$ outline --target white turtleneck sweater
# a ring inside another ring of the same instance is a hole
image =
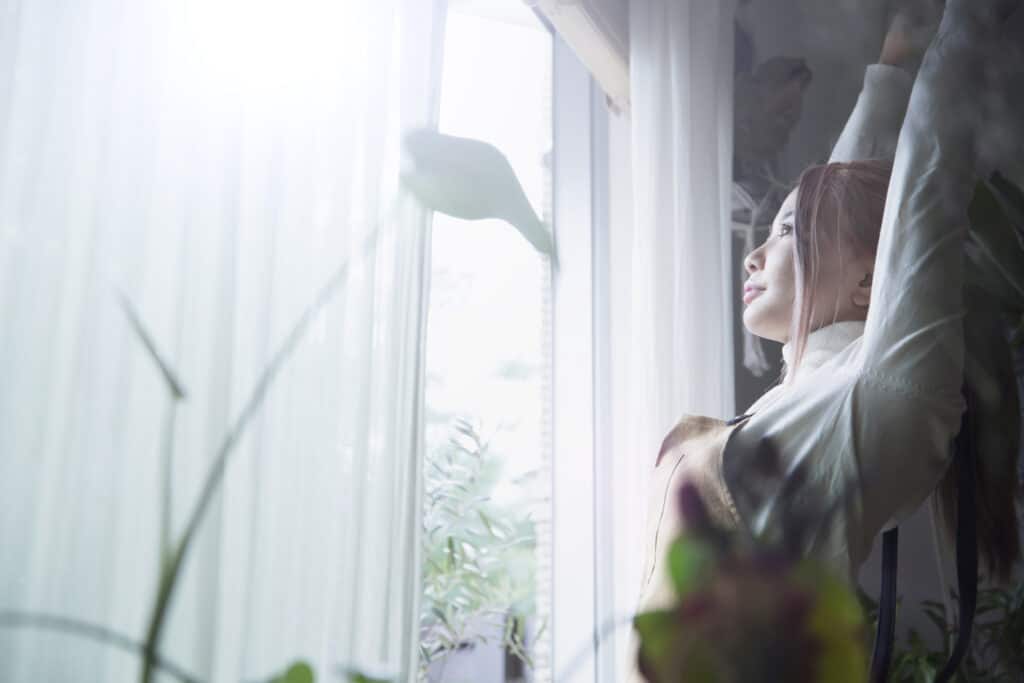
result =
[[[862,321],[840,321],[809,332],[802,362],[790,379],[791,383],[798,381],[803,377],[811,375],[816,370],[862,336],[866,324]],[[755,401],[746,412],[754,413],[768,405],[786,391],[786,384],[776,384]],[[794,351],[792,343],[787,343],[782,346],[782,356],[786,367],[791,369]]]
[[[808,336],[804,353],[801,363],[795,374],[794,381],[804,374],[812,372],[860,337],[864,333],[865,321],[840,321],[810,332]],[[782,355],[787,368],[792,367],[794,349],[792,343],[785,343],[782,348]]]

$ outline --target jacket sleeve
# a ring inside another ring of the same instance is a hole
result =
[[[936,486],[949,463],[951,439],[959,428],[963,363],[962,244],[974,175],[962,137],[950,133],[952,127],[931,125],[940,116],[926,80],[915,82],[907,114],[900,131],[875,265],[872,299],[863,337],[816,372],[803,377],[732,433],[723,455],[723,475],[739,515],[756,536],[782,536],[796,526],[804,550],[852,573],[866,557],[877,531],[908,516]],[[834,159],[884,151],[885,131],[869,129],[873,122],[894,120],[898,107],[873,103],[869,72],[866,87],[833,155]]]
[[[897,141],[907,108],[913,84],[913,77],[909,72],[899,67],[874,63],[866,68],[862,89],[854,108],[836,143],[829,160],[831,162],[843,162],[879,158],[892,158],[895,152]]]

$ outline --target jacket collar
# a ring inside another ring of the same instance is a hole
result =
[[[848,346],[862,335],[865,327],[864,321],[841,321],[816,329],[808,335],[805,351],[797,375],[803,375],[815,370]],[[782,348],[783,359],[787,367],[791,366],[794,350],[793,345],[787,342]]]

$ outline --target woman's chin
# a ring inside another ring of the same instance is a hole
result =
[[[743,310],[742,321],[745,329],[751,334],[757,337],[770,341],[784,343],[786,334],[777,329],[778,325],[772,325],[770,321],[766,321],[761,313],[756,307],[757,301],[755,300]]]
[[[747,331],[755,336],[762,336],[761,331],[762,327],[756,311],[752,310],[750,304],[744,307],[742,315],[743,326]]]

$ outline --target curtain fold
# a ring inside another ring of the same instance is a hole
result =
[[[614,491],[615,607],[619,614],[635,611],[640,583],[641,543],[647,483],[661,440],[683,413],[730,418],[734,409],[730,211],[732,178],[733,74],[733,3],[714,0],[631,0],[630,5],[630,106],[629,139],[633,209],[628,241],[615,225],[611,253],[613,391]],[[621,629],[617,643],[619,673],[626,667],[628,629]]]
[[[119,291],[130,301],[187,392],[174,411],[169,528],[180,535],[223,437],[249,400],[263,369],[322,285],[347,261],[343,288],[316,316],[241,438],[183,570],[159,651],[203,681],[265,680],[299,658],[309,661],[324,681],[350,666],[406,677],[415,675],[423,373],[429,234],[428,215],[398,194],[401,135],[409,128],[436,124],[445,0],[139,2],[34,0],[0,5],[0,449],[0,614],[35,612],[83,620],[142,641],[157,582],[165,480],[162,451],[172,398],[118,303]],[[0,680],[126,681],[138,677],[139,657],[99,642],[46,629],[16,626],[0,617]]]

